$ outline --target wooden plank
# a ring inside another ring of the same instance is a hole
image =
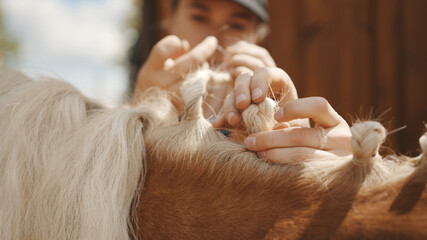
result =
[[[373,30],[372,25],[374,16],[371,1],[358,1],[344,0],[339,2],[339,15],[336,21],[339,32],[338,40],[340,43],[338,66],[341,69],[338,81],[339,83],[339,88],[337,92],[339,96],[341,114],[351,122],[355,118],[362,118],[366,116],[373,104],[373,100],[372,89],[373,91],[372,81],[374,69],[372,62],[372,52],[373,46],[372,41]]]
[[[299,94],[301,94],[304,88],[304,79],[301,78],[299,74],[298,68],[300,60],[300,53],[298,33],[299,33],[299,8],[300,2],[292,0],[271,0],[269,3],[269,14],[271,20],[269,24],[270,29],[270,33],[266,41],[266,46],[278,66],[286,71],[294,82]]]
[[[402,101],[402,95],[400,91],[400,82],[399,80],[402,76],[402,70],[400,61],[402,52],[401,46],[402,42],[401,40],[402,28],[401,22],[402,18],[401,9],[401,0],[376,0],[375,39],[375,79],[374,77],[375,101],[374,106],[377,113],[391,110],[384,116],[383,120],[387,119],[387,121],[382,121],[390,131],[404,125],[401,117]],[[401,137],[404,132],[401,131],[388,137],[392,144],[388,145],[395,149],[399,150],[398,147],[402,145]]]
[[[403,88],[403,107],[402,111],[403,123],[407,125],[407,128],[402,136],[402,149],[404,152],[411,151],[412,156],[420,152],[414,151],[418,146],[418,139],[425,130],[423,122],[427,124],[427,34],[426,28],[427,18],[427,1],[423,0],[409,0],[404,2],[403,10],[404,12],[403,26],[404,26],[403,38],[404,46],[403,44],[404,54],[403,59],[404,75],[401,79]]]
[[[360,111],[360,106],[364,104],[368,110],[372,103],[371,85],[372,71],[372,65],[370,61],[372,30],[369,26],[372,13],[369,8],[369,1],[328,1],[306,0],[304,4],[303,23],[299,42],[303,43],[300,66],[302,66],[301,74],[306,80],[306,87],[303,92],[308,96],[319,95],[327,98],[337,111],[345,117]]]
[[[302,26],[300,34],[300,38],[302,54],[300,65],[301,75],[307,80],[306,91],[307,96],[319,96],[326,97],[332,104],[335,108],[340,109],[339,99],[337,94],[331,94],[337,92],[339,87],[337,80],[341,70],[338,65],[338,60],[340,44],[338,40],[339,32],[336,26],[338,7],[335,1],[303,0],[304,5],[302,15]]]

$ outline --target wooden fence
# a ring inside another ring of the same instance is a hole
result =
[[[427,119],[427,0],[270,0],[271,32],[266,44],[278,65],[287,71],[297,86],[300,97],[313,96],[322,96],[328,99],[337,111],[350,122],[357,117],[365,118],[382,116],[380,120],[391,130],[406,125],[405,129],[390,135],[388,145],[403,153],[418,149],[418,139],[424,129]]]

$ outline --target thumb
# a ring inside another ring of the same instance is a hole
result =
[[[170,58],[174,59],[180,56],[188,51],[189,45],[187,41],[179,39],[176,35],[169,35],[162,39],[156,44],[154,46],[147,60],[147,64],[149,64],[153,67],[158,69],[163,68],[165,61]]]
[[[192,49],[175,60],[175,64],[172,69],[177,72],[182,73],[186,73],[199,66],[215,53],[218,45],[218,42],[216,38],[212,36],[209,36],[200,43]]]

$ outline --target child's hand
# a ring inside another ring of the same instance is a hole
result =
[[[330,105],[326,99],[319,97],[306,98],[298,99],[287,102],[275,115],[276,120],[280,122],[288,122],[295,119],[311,118],[315,123],[315,128],[303,127],[287,127],[280,129],[267,132],[261,132],[250,135],[243,141],[248,150],[257,152],[259,157],[263,158],[276,163],[294,162],[312,159],[327,158],[332,158],[338,156],[346,156],[351,155],[351,134],[349,126],[345,121]]]
[[[257,103],[261,102],[269,95],[270,87],[279,102],[279,106],[281,106],[288,101],[298,98],[294,84],[287,74],[282,69],[262,67],[257,69],[253,72],[246,72],[239,75],[235,82],[234,93],[228,95],[224,102],[223,113],[214,121],[213,125],[216,129],[224,126],[228,123],[232,127],[237,126],[241,119],[240,112],[246,109],[252,102]]]
[[[230,71],[234,79],[242,73],[249,70],[254,72],[257,68],[264,67],[276,67],[275,63],[269,52],[264,48],[255,44],[250,43],[242,40],[225,49],[225,53],[223,57],[223,66]]]
[[[187,41],[179,39],[177,36],[170,35],[159,41],[153,48],[148,59],[140,70],[138,75],[134,97],[134,103],[138,98],[139,94],[148,88],[153,87],[158,87],[172,91],[178,94],[180,93],[179,88],[180,88],[183,74],[195,69],[204,63],[207,59],[211,57],[216,50],[218,43],[216,38],[212,36],[208,37],[199,44],[190,50],[190,47]]]

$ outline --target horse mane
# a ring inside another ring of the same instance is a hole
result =
[[[159,97],[164,93],[157,93],[155,106],[148,97],[143,107],[130,108],[125,106],[112,109],[107,108],[85,97],[68,83],[50,79],[42,79],[35,81],[19,73],[1,70],[0,120],[0,239],[128,239],[129,210],[136,193],[138,185],[143,185],[146,170],[144,134],[148,134],[150,127],[154,127],[167,120],[167,109],[172,107],[167,98]]]
[[[107,107],[85,97],[69,84],[51,79],[33,80],[19,73],[1,70],[0,75],[0,239],[210,239],[227,238],[250,239],[268,238],[309,239],[339,237],[351,237],[357,227],[380,222],[372,220],[372,215],[380,212],[366,210],[379,203],[390,204],[375,208],[387,213],[410,214],[408,218],[399,221],[399,231],[407,236],[427,236],[426,230],[422,230],[423,215],[427,209],[424,189],[415,195],[413,185],[427,182],[427,134],[419,140],[424,154],[414,158],[392,156],[381,157],[377,150],[386,137],[386,129],[377,122],[356,123],[352,128],[353,156],[278,165],[262,161],[240,143],[232,141],[214,129],[203,116],[202,106],[207,84],[216,72],[204,70],[186,77],[182,94],[185,105],[183,112],[177,112],[168,93],[158,89],[148,89],[136,106]],[[243,115],[247,129],[247,134],[271,128],[271,114],[274,104],[264,103],[250,107]],[[381,231],[375,228],[365,234],[376,237]],[[422,219],[419,225],[406,219]],[[421,211],[411,211],[417,206]],[[423,205],[416,205],[420,200]]]

